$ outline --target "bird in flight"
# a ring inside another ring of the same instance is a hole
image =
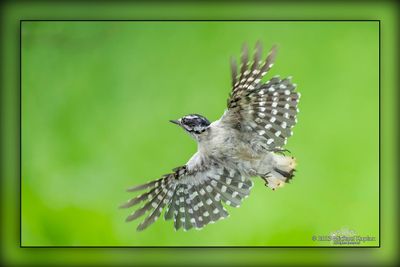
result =
[[[231,60],[232,89],[227,102],[227,109],[220,119],[211,123],[203,116],[196,114],[187,115],[171,122],[178,125],[197,141],[198,149],[185,165],[175,168],[169,173],[156,180],[130,188],[129,192],[146,191],[120,206],[125,209],[140,203],[144,204],[125,219],[131,221],[147,214],[145,218],[137,227],[138,231],[144,230],[158,219],[163,211],[165,220],[173,219],[175,231],[181,228],[188,230],[192,228],[201,229],[206,225],[227,217],[228,213],[223,204],[239,208],[242,200],[249,196],[253,184],[250,178],[257,176],[265,181],[265,185],[274,190],[289,182],[294,175],[296,163],[294,157],[284,155],[287,150],[283,149],[288,137],[292,135],[292,128],[297,122],[296,116],[298,112],[297,106],[300,96],[296,90],[296,84],[292,83],[290,77],[281,79],[277,75],[266,82],[261,81],[273,65],[277,49],[274,45],[264,61],[262,58],[262,44],[258,41],[255,48],[253,60],[249,61],[249,50],[246,43],[243,48],[239,70],[235,60]]]

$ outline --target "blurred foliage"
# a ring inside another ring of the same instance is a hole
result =
[[[361,244],[378,246],[378,22],[90,22],[22,22],[22,245],[167,246],[239,246],[310,246],[331,244],[312,240],[313,235],[326,235],[344,228],[352,229],[362,236],[375,236],[377,241]],[[136,232],[137,221],[130,223],[123,222],[130,211],[117,209],[118,205],[134,195],[123,191],[128,187],[156,178],[187,161],[196,150],[196,144],[188,135],[167,121],[191,113],[199,113],[214,121],[222,115],[230,88],[229,56],[239,57],[242,43],[253,46],[258,39],[264,43],[264,56],[273,44],[280,46],[276,62],[266,79],[275,75],[292,76],[301,94],[299,121],[287,146],[298,161],[298,172],[292,183],[274,192],[265,187],[260,179],[254,177],[255,185],[250,196],[239,209],[228,208],[232,216],[200,231],[174,232],[172,223],[160,220],[143,232]]]

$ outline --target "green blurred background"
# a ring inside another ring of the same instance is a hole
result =
[[[359,244],[369,246],[378,246],[378,179],[379,175],[378,154],[378,66],[378,22],[22,22],[22,245],[27,246],[330,246],[329,242],[312,241],[312,236],[327,235],[338,230],[352,229],[360,236],[374,236],[376,241]],[[292,76],[302,95],[298,123],[287,147],[298,160],[298,172],[292,183],[273,192],[257,177],[252,193],[239,209],[228,208],[231,216],[200,231],[174,232],[172,222],[160,220],[143,232],[136,232],[137,221],[125,224],[124,219],[132,210],[120,210],[117,206],[135,195],[125,192],[125,188],[156,178],[187,161],[196,150],[196,144],[185,132],[167,121],[191,113],[199,113],[214,121],[222,115],[230,89],[229,57],[239,57],[242,43],[247,42],[252,48],[258,39],[264,43],[264,56],[273,44],[280,46],[276,62],[266,79],[275,75]]]

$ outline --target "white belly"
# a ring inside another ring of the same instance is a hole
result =
[[[224,166],[238,170],[247,176],[252,176],[269,172],[271,170],[273,163],[273,154],[264,150],[255,150],[250,142],[243,141],[248,139],[238,135],[238,131],[229,127],[225,127],[217,121],[211,124],[211,131],[205,133],[198,141],[198,152],[191,158],[187,164],[188,168],[192,170],[201,164],[209,164],[208,160],[213,160]]]

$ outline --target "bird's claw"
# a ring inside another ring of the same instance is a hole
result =
[[[262,175],[260,175],[260,178],[264,180],[265,182],[265,186],[269,187],[268,186],[268,182],[267,178],[270,177],[270,172],[268,172]]]
[[[279,149],[273,149],[272,152],[281,154],[281,155],[285,156],[284,152],[285,154],[285,152],[290,153],[292,153],[287,149],[281,149],[277,148]]]

